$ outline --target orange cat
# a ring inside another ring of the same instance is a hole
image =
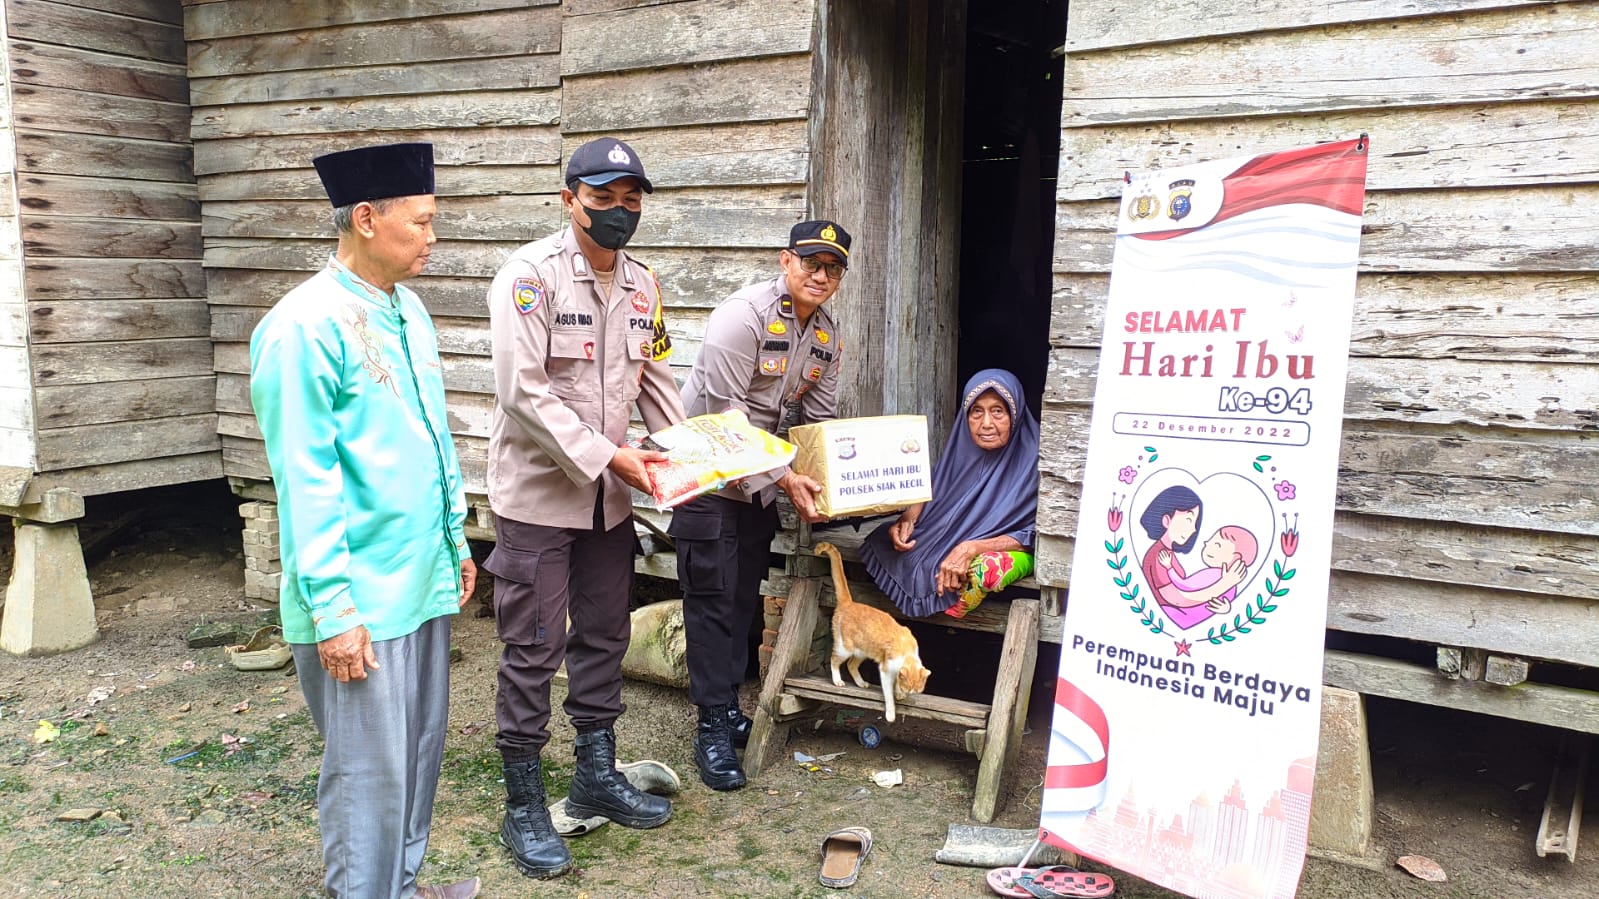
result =
[[[909,629],[898,623],[888,613],[854,601],[846,581],[842,559],[837,549],[828,542],[815,544],[814,551],[830,558],[837,603],[832,619],[833,647],[830,663],[833,683],[837,686],[844,686],[839,666],[846,662],[850,674],[856,685],[864,688],[870,686],[860,675],[860,664],[867,659],[875,660],[879,669],[887,721],[894,722],[896,714],[895,700],[924,691],[930,672],[920,661],[917,641]]]

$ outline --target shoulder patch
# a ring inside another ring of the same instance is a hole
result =
[[[545,296],[545,288],[542,282],[535,278],[524,278],[516,278],[513,284],[513,296],[518,312],[525,315],[536,311],[543,303]]]

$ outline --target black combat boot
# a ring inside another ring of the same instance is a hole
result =
[[[548,811],[540,760],[503,764],[503,770],[508,796],[505,814],[499,836],[500,842],[509,849],[519,870],[526,875],[542,879],[565,874],[572,866],[572,859],[563,839],[555,832]]]
[[[670,819],[672,812],[670,800],[639,791],[615,768],[615,738],[613,729],[607,728],[578,734],[575,741],[576,770],[570,786],[566,809],[573,818],[604,817],[628,827],[645,829],[659,826]]]
[[[734,750],[729,714],[726,705],[698,706],[698,723],[694,741],[695,759],[702,781],[714,790],[724,791],[742,788],[747,781]]]
[[[744,715],[736,702],[727,705],[727,718],[731,734],[732,743],[735,748],[741,750],[746,749],[753,724],[752,720]]]

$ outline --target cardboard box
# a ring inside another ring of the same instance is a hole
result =
[[[896,511],[931,499],[930,462],[926,416],[898,415],[835,420],[790,428],[788,439],[798,448],[791,469],[814,478],[824,487],[817,500],[818,510],[828,517],[881,514]]]

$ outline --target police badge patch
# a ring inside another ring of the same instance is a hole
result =
[[[545,289],[541,282],[532,278],[517,278],[513,284],[513,295],[517,310],[522,314],[529,314],[538,309],[544,300]]]
[[[651,304],[645,294],[641,291],[635,291],[630,300],[633,309],[637,312],[642,313],[648,312]]]
[[[1183,179],[1173,182],[1168,186],[1171,192],[1168,202],[1168,217],[1174,221],[1179,221],[1188,215],[1192,210],[1191,193],[1196,182],[1192,179]]]

